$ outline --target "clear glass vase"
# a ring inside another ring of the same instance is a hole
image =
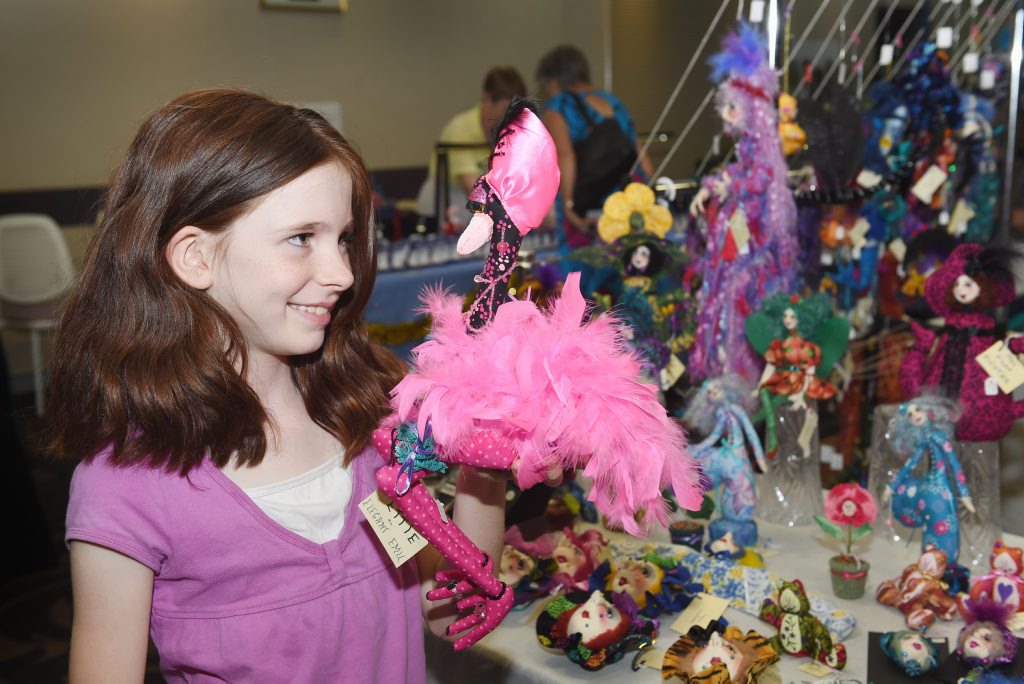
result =
[[[818,416],[816,402],[808,401],[809,411],[795,409],[787,402],[776,409],[775,414],[778,449],[774,458],[769,460],[769,472],[756,475],[756,517],[770,522],[792,526],[808,525],[814,523],[814,516],[823,513],[821,473],[820,475],[820,447],[817,423]]]
[[[994,442],[955,442],[958,457],[965,475],[975,512],[971,513],[958,502],[958,515],[960,523],[960,555],[958,562],[973,572],[987,570],[993,543],[1002,534],[999,471],[999,444]],[[899,471],[908,456],[893,449],[888,433],[888,423],[899,407],[895,403],[876,407],[873,417],[871,446],[869,452],[869,490],[881,505],[883,490]],[[921,531],[904,526],[892,516],[891,507],[881,507],[875,536],[883,535],[893,542],[920,542]],[[923,458],[912,474],[922,478],[930,467],[930,458]]]

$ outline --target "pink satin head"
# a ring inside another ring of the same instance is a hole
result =
[[[531,111],[527,109],[506,129],[508,133],[499,140],[489,171],[485,177],[488,184],[498,197],[521,233],[525,234],[540,225],[552,204],[558,188],[560,176],[554,142],[540,119]]]

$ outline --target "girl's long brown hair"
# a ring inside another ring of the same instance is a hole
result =
[[[88,247],[80,277],[67,302],[54,338],[50,376],[51,453],[64,459],[87,460],[109,447],[114,464],[142,463],[186,474],[208,455],[216,466],[225,467],[234,453],[239,465],[257,465],[265,455],[267,415],[258,397],[244,379],[248,353],[240,331],[227,312],[204,292],[187,286],[173,273],[165,257],[166,244],[180,228],[190,225],[221,232],[268,193],[323,162],[337,162],[352,176],[354,233],[349,252],[355,283],[341,298],[320,351],[293,360],[293,375],[311,418],[345,445],[347,462],[367,444],[373,429],[388,410],[388,393],[400,376],[401,365],[389,352],[371,343],[362,314],[374,284],[376,259],[372,213],[372,191],[367,169],[355,149],[317,113],[236,89],[209,89],[182,95],[152,114],[141,127],[114,176],[104,201],[102,221]]]

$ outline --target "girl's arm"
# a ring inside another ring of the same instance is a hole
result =
[[[70,681],[75,684],[130,682],[136,684],[145,678],[154,572],[135,560],[110,549],[85,542],[71,541],[70,553],[73,594],[73,620],[70,653]]]
[[[506,478],[486,471],[479,471],[463,464],[459,472],[454,506],[453,521],[473,542],[491,558],[495,575],[500,563],[504,534]],[[434,575],[449,566],[432,546],[427,546],[417,556],[421,587],[421,600],[424,617],[432,633],[440,637],[453,641],[462,634],[447,637],[444,629],[457,618],[456,599],[445,601],[428,601],[425,597],[426,592],[435,588]]]

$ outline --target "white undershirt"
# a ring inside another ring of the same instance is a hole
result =
[[[321,544],[337,538],[343,528],[345,512],[351,498],[353,485],[350,470],[342,466],[342,453],[311,470],[292,478],[279,482],[243,490],[267,515],[284,527],[307,539]]]

